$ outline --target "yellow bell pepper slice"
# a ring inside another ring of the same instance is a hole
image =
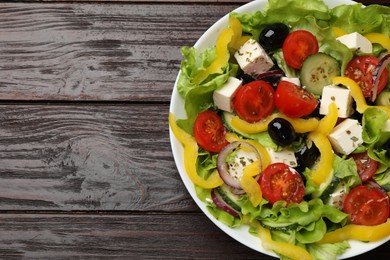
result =
[[[262,245],[265,249],[270,250],[294,260],[311,260],[312,256],[305,249],[295,245],[283,242],[277,241],[272,240],[271,234],[270,230],[267,229],[263,227],[256,221],[255,223],[255,221],[250,223],[257,229],[259,238],[261,239]]]
[[[265,148],[258,142],[254,140],[247,139],[243,139],[239,138],[236,134],[232,133],[227,133],[225,137],[226,140],[231,143],[231,142],[238,141],[243,141],[248,143],[255,147],[259,154],[261,159],[262,170],[264,170],[271,162],[271,160],[269,154]]]
[[[262,132],[267,130],[268,125],[273,119],[278,118],[283,118],[290,122],[294,128],[297,133],[304,133],[313,131],[317,128],[319,123],[318,119],[314,118],[305,119],[301,118],[294,118],[288,117],[283,114],[279,113],[274,113],[276,114],[272,114],[263,120],[253,123],[249,123],[236,116],[233,117],[231,123],[232,126],[242,132],[249,134],[257,133]]]
[[[357,240],[367,242],[377,241],[385,238],[390,236],[390,218],[384,223],[379,225],[373,226],[367,226],[351,224],[345,226],[339,229],[326,233],[322,239],[318,243],[322,244],[327,243],[335,243],[340,242],[346,240]]]
[[[241,186],[245,192],[249,195],[249,199],[254,207],[258,206],[262,200],[262,193],[260,187],[258,183],[253,177],[258,175],[261,171],[261,164],[260,160],[256,160],[256,161],[251,164],[250,164],[244,168],[243,174],[241,178],[240,177],[240,182]]]
[[[365,98],[363,94],[359,85],[353,80],[347,77],[341,76],[337,77],[334,77],[332,81],[333,81],[333,84],[337,85],[341,84],[349,88],[350,89],[352,98],[355,100],[356,104],[356,109],[359,113],[363,113],[366,109],[373,106],[371,106],[367,105]],[[386,111],[390,118],[390,108],[385,106],[374,106],[375,107],[383,110]]]
[[[200,177],[197,172],[197,165],[196,167],[198,156],[198,150],[199,148],[195,139],[195,138],[190,135],[179,127],[176,123],[174,115],[170,111],[169,116],[169,124],[173,133],[178,140],[184,147],[184,163],[186,171],[191,181],[195,184],[203,188],[208,189],[214,188],[219,186],[224,183],[219,174],[217,170],[214,170],[207,180]]]
[[[328,114],[323,118],[319,121],[319,123],[318,127],[315,131],[319,132],[324,135],[327,136],[329,135],[332,130],[335,126],[337,122],[338,116],[338,111],[337,106],[336,104],[332,102],[329,106],[328,109]]]
[[[334,32],[336,37],[339,37],[344,35],[348,33],[344,30],[338,27],[332,27],[333,31]]]
[[[242,26],[240,22],[237,18],[231,17],[229,19],[229,26],[233,31],[234,32],[233,37],[230,43],[229,42],[229,47],[235,51],[239,49],[243,44],[251,38],[250,36],[242,36]]]
[[[384,47],[385,48],[390,52],[390,38],[387,36],[383,34],[379,33],[368,33],[363,36],[365,37],[372,43],[378,43]]]
[[[332,172],[333,168],[334,155],[332,149],[330,142],[326,136],[320,132],[313,131],[307,137],[314,142],[320,153],[320,159],[314,170],[312,172],[310,178],[314,184],[319,185],[327,180]]]

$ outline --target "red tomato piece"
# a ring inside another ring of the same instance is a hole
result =
[[[251,123],[259,121],[265,118],[271,114],[275,106],[274,100],[275,92],[270,84],[261,80],[253,81],[242,86],[238,89],[235,95],[234,102],[234,106],[237,113],[240,117],[246,121]]]
[[[351,60],[348,64],[345,73],[346,76],[354,80],[359,85],[362,90],[364,97],[371,97],[371,90],[373,86],[373,73],[380,60],[380,59],[372,55],[365,55],[363,56],[359,56]],[[380,76],[377,93],[379,94],[386,86],[388,81],[388,71],[386,68]]]
[[[222,120],[218,114],[210,110],[205,110],[198,115],[195,121],[194,128],[194,136],[198,144],[204,149],[210,152],[219,152],[229,143],[225,138],[226,133],[226,129],[223,124]]]
[[[353,158],[357,166],[357,170],[362,182],[364,182],[372,178],[372,176],[376,173],[378,166],[378,162],[374,160],[368,156],[367,152],[362,152],[364,153],[352,154],[352,158]]]
[[[286,201],[287,205],[291,203],[299,203],[302,201],[304,194],[304,183],[302,178],[300,174],[294,169],[283,163],[273,163],[266,168],[263,172],[258,182],[259,182],[264,198],[266,199],[272,204],[280,200]]]
[[[390,210],[389,198],[384,194],[377,189],[373,187],[367,186],[358,186],[350,191],[347,195],[344,204],[344,212],[350,214],[350,219],[353,224],[371,226],[378,225],[384,223],[388,219]]]
[[[311,32],[304,30],[298,30],[290,33],[285,40],[282,47],[283,55],[286,62],[290,67],[297,69],[301,68],[304,60],[310,55],[317,53],[319,50],[319,45],[317,40],[315,36]]]
[[[275,95],[275,103],[277,108],[284,114],[290,117],[299,117],[306,116],[310,114],[314,111],[318,104],[318,100],[312,95],[304,89],[290,82],[286,81],[280,81],[277,87]]]

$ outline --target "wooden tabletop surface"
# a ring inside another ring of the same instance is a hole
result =
[[[246,247],[231,238],[214,225],[198,208],[183,185],[172,157],[167,120],[171,94],[181,60],[180,47],[194,44],[204,31],[221,17],[248,1],[244,0],[187,1],[177,0],[85,1],[12,1],[0,3],[0,259],[33,258],[37,259],[78,258],[173,259],[274,259]],[[389,242],[364,255],[383,259],[390,254],[386,248],[390,246]],[[389,0],[368,0],[361,3],[389,4]]]

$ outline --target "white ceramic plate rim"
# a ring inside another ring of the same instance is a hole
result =
[[[184,167],[183,148],[170,129],[170,138],[172,151],[175,162],[182,180],[186,188],[198,206],[211,221],[223,231],[231,237],[246,246],[264,254],[276,257],[278,256],[274,252],[267,250],[262,247],[260,239],[250,234],[247,226],[242,226],[238,228],[231,228],[217,220],[210,214],[206,207],[206,204],[197,197],[194,186],[190,179],[189,179]],[[199,51],[203,51],[208,47],[214,45],[221,30],[227,27],[228,21],[228,13],[208,29],[199,39],[194,46]],[[339,256],[339,259],[343,259],[359,255],[369,251],[381,245],[390,240],[390,237],[376,242],[366,243],[355,241],[350,241],[351,248],[346,251],[343,255]],[[170,107],[170,111],[174,114],[177,119],[182,118],[186,118],[184,107],[184,102],[177,90],[177,80],[180,74],[177,77],[172,94]],[[250,2],[234,10],[234,12],[241,13],[250,13],[256,10],[260,10],[267,2],[267,0],[255,0],[257,1]],[[323,0],[330,8],[342,4],[352,4],[356,2],[348,0]]]

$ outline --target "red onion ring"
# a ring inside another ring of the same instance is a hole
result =
[[[259,74],[256,78],[256,80],[260,80],[271,76],[279,76],[281,77],[285,75],[283,71],[278,69],[269,71]]]
[[[231,215],[235,217],[239,217],[239,212],[238,212],[229,206],[215,190],[214,188],[211,192],[211,197],[214,204],[219,208],[223,210]]]
[[[373,179],[369,179],[371,180],[368,180],[366,184],[369,186],[373,187],[377,189],[382,193],[387,196],[387,191],[374,180]]]
[[[255,153],[257,158],[260,159],[260,156],[255,147],[246,142],[240,141],[236,141],[231,143],[224,147],[218,155],[217,158],[217,168],[220,175],[226,184],[236,189],[242,190],[239,180],[233,178],[230,174],[227,168],[226,158],[230,153],[232,151],[238,147],[243,146],[250,149]]]
[[[373,102],[374,102],[377,96],[378,87],[380,79],[380,77],[387,66],[390,62],[390,54],[387,54],[380,60],[375,69],[373,73],[373,77],[372,78],[373,82],[373,86],[371,90],[371,96],[370,100]]]

